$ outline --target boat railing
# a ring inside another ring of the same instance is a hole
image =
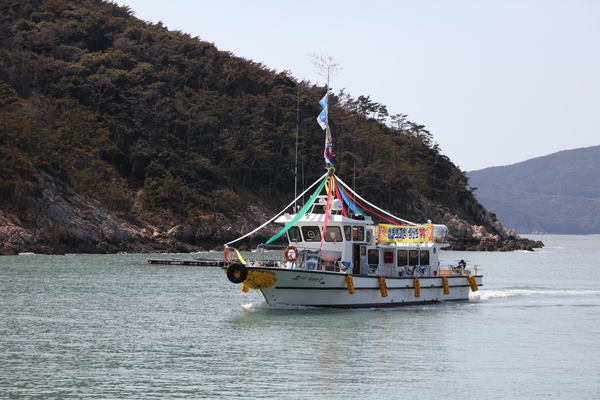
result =
[[[258,248],[248,256],[248,262],[249,266],[278,268],[336,272],[340,272],[344,273],[348,272],[349,266],[344,264],[339,260],[329,260],[324,258],[322,252],[318,249],[293,246],[283,246],[271,245],[267,246],[263,245]]]
[[[469,267],[462,265],[458,265],[448,264],[446,265],[440,265],[438,272],[439,276],[461,276],[478,275],[480,269],[479,265],[474,265],[473,267]]]
[[[286,261],[283,254],[284,247],[275,245],[261,245],[254,250],[252,250],[250,254],[246,254],[246,260],[249,266],[266,267],[285,268]]]
[[[406,266],[384,265],[379,265],[377,269],[371,272],[374,274],[386,277],[414,277],[416,278],[421,277],[425,277],[434,276],[434,271],[430,265],[418,265]]]

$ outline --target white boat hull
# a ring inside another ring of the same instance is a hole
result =
[[[392,307],[447,301],[468,300],[471,289],[467,276],[448,276],[449,294],[444,294],[443,277],[418,277],[420,285],[420,293],[415,290],[414,277],[385,277],[385,285],[388,290],[381,290],[379,276],[365,275],[352,275],[352,281],[355,291],[351,294],[346,282],[345,274],[274,268],[254,268],[250,267],[249,270],[266,271],[275,274],[276,283],[267,288],[259,289],[268,304],[273,305],[279,304],[324,307],[345,308]],[[482,276],[478,275],[474,277],[479,287],[482,283]]]

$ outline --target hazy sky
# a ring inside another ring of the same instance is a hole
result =
[[[335,93],[344,88],[354,99],[363,94],[386,106],[390,114],[408,114],[409,120],[426,126],[445,154],[464,171],[511,164],[563,150],[600,145],[600,1],[596,0],[388,0],[296,0],[116,0],[117,4],[129,6],[138,18],[155,23],[161,21],[169,30],[178,30],[215,44],[218,49],[260,63],[277,72],[289,70],[294,77],[324,85],[326,81],[312,64],[309,54],[330,55],[342,68],[330,84]],[[315,120],[315,132],[320,130]]]

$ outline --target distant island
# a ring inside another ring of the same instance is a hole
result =
[[[300,189],[323,173],[323,136],[315,120],[325,88],[293,77],[288,71],[278,72],[218,49],[214,44],[137,19],[130,8],[99,0],[56,1],[36,2],[10,1],[0,3],[0,126],[0,254],[43,253],[189,252],[217,248],[228,240],[248,232],[291,200],[296,183]],[[356,190],[394,213],[418,222],[432,221],[448,225],[453,249],[504,251],[539,247],[543,244],[519,237],[515,231],[508,230],[476,200],[465,174],[443,154],[429,131],[403,114],[389,114],[386,106],[363,95],[355,98],[343,90],[329,97],[337,174],[353,184]],[[257,236],[244,244],[250,247],[265,239]],[[296,170],[296,142],[301,167]]]
[[[600,146],[568,150],[506,166],[488,168],[467,173],[471,185],[476,188],[476,197],[483,206],[493,211],[506,227],[513,229],[522,234],[533,233],[568,234],[600,234]]]

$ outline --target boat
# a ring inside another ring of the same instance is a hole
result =
[[[324,153],[326,172],[316,181],[278,214],[251,232],[224,245],[224,269],[230,282],[242,285],[242,291],[259,290],[268,305],[306,306],[343,308],[378,308],[466,300],[483,284],[479,266],[469,266],[462,260],[456,264],[441,265],[441,249],[448,247],[448,228],[441,224],[411,222],[395,216],[363,199],[336,174],[332,152],[332,141],[327,119],[327,93],[320,103],[324,110],[318,117],[319,124],[326,130],[325,149]],[[282,225],[281,229],[246,259],[234,244],[271,223]],[[296,203],[312,191],[311,195],[301,208]],[[278,245],[278,240],[285,242]]]

